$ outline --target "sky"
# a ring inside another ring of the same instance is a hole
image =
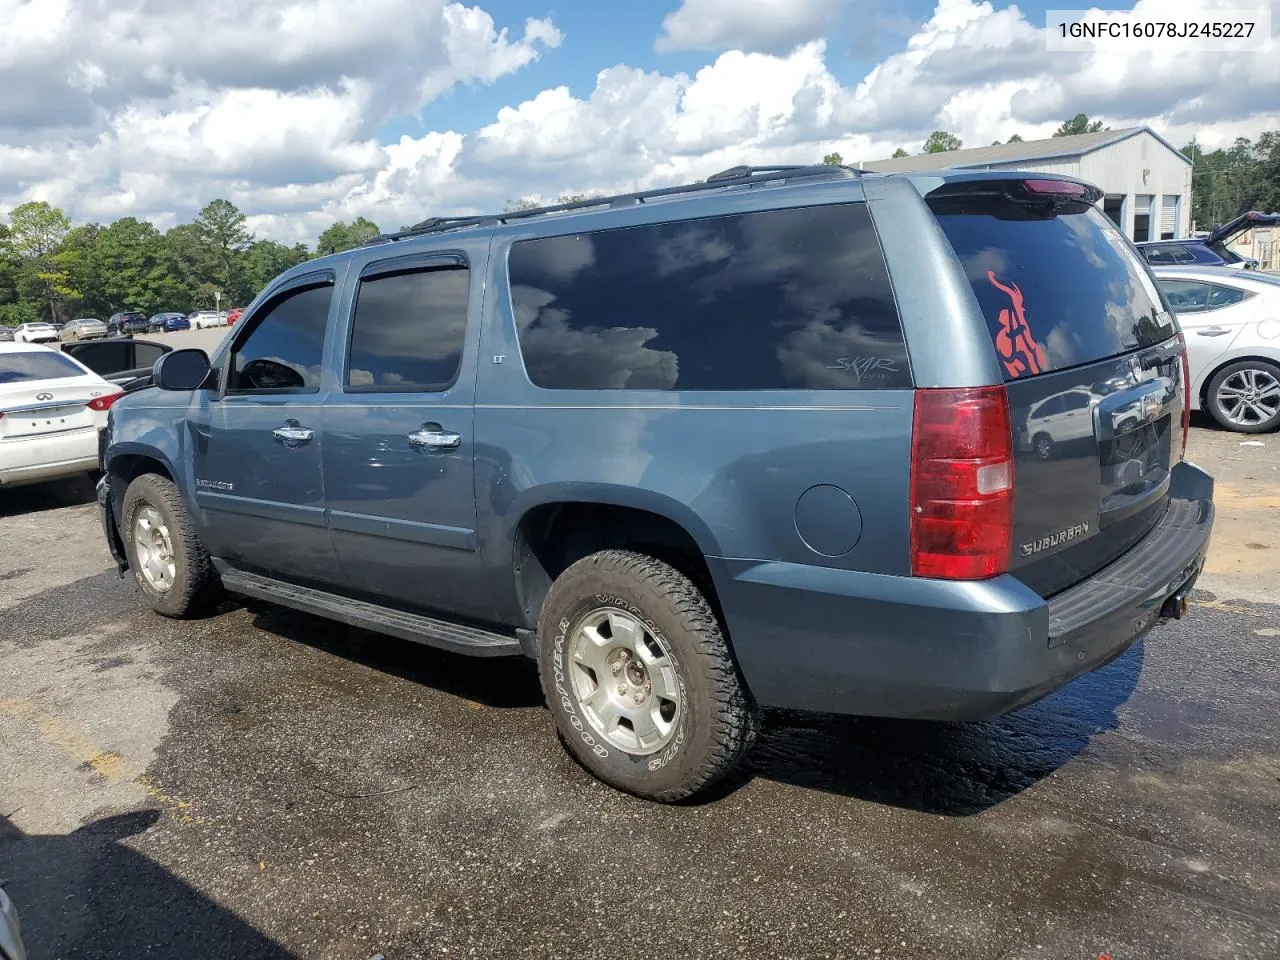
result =
[[[78,223],[137,216],[164,228],[189,220],[211,198],[228,198],[246,213],[258,237],[311,243],[332,222],[366,216],[387,231],[431,216],[499,211],[516,198],[551,200],[563,193],[618,192],[689,181],[741,163],[805,163],[837,150],[847,162],[882,159],[900,147],[916,153],[932,129],[947,129],[971,146],[1048,136],[1065,119],[1082,111],[1114,128],[1147,124],[1173,142],[1214,147],[1280,127],[1280,42],[1257,54],[1163,52],[1047,53],[1043,13],[1073,4],[985,0],[406,0],[0,0],[0,216],[26,200],[48,200]],[[1280,0],[1138,0],[1097,6],[1151,12],[1269,7],[1280,30]]]

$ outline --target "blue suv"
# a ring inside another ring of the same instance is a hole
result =
[[[227,590],[464,654],[535,658],[549,707],[566,746],[586,769],[615,787],[664,802],[688,798],[723,777],[751,746],[762,706],[937,720],[991,717],[1030,702],[1116,657],[1161,618],[1180,617],[1205,558],[1213,516],[1212,478],[1183,459],[1188,426],[1186,350],[1175,320],[1140,256],[1097,208],[1098,190],[1077,180],[992,171],[877,176],[842,168],[733,168],[705,183],[528,211],[436,220],[288,270],[262,292],[211,359],[199,350],[175,350],[155,363],[155,384],[112,406],[98,497],[111,551],[159,614],[193,616]]]

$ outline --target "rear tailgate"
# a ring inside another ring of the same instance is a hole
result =
[[[1011,572],[1046,598],[1082,581],[1132,548],[1161,519],[1167,507],[1170,471],[1181,455],[1183,404],[1181,344],[1174,320],[1139,256],[1090,200],[1092,194],[1069,182],[998,180],[948,184],[928,195],[929,204],[962,263],[987,322],[1006,380],[1015,453],[1014,532]]]

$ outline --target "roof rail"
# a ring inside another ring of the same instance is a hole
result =
[[[553,214],[599,207],[623,207],[681,194],[805,178],[860,179],[863,172],[851,166],[824,165],[737,166],[711,175],[703,182],[602,197],[487,215],[429,218],[398,232],[380,235],[368,241],[366,245],[381,244],[433,233],[476,226],[489,226]]]

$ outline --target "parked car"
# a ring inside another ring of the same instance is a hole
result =
[[[110,332],[115,335],[127,335],[150,332],[151,323],[146,314],[140,311],[124,311],[112,315],[109,319],[107,325]]]
[[[534,656],[554,721],[568,749],[592,773],[620,789],[665,802],[693,796],[727,773],[751,745],[760,706],[927,719],[987,718],[1019,707],[1112,660],[1162,618],[1180,617],[1203,564],[1214,514],[1211,477],[1185,460],[1188,367],[1176,322],[1146,266],[1097,206],[1101,191],[1074,179],[997,171],[867,176],[837,167],[736,168],[700,184],[493,218],[430,220],[376,243],[289,270],[271,283],[214,353],[177,349],[156,363],[156,386],[173,400],[125,398],[112,411],[98,496],[110,549],[156,612],[191,617],[225,589],[466,654]],[[1070,390],[1089,395],[1089,409],[1043,459],[1026,430],[1036,405]]]
[[[96,469],[99,462],[98,433],[107,421],[107,412],[121,393],[120,387],[105,380],[71,356],[38,344],[0,343],[0,487],[23,485]]]
[[[188,318],[192,329],[200,329],[227,325],[226,316],[218,311],[203,310],[192,312]]]
[[[150,385],[152,371],[155,363],[159,358],[174,349],[168,345],[150,341],[130,338],[87,343],[68,344],[63,346],[63,352],[72,357],[95,373],[129,391]]]
[[[59,338],[58,329],[52,324],[43,322],[21,324],[14,330],[14,341],[20,343],[52,343],[57,342]]]
[[[1154,270],[1163,292],[1176,314],[1187,341],[1191,367],[1193,409],[1206,409],[1220,426],[1242,433],[1263,433],[1280,427],[1280,276],[1257,272],[1244,273],[1220,267],[1159,267]]]
[[[108,328],[102,321],[95,318],[79,318],[66,324],[58,333],[58,339],[64,342],[73,342],[106,338],[108,334]]]
[[[165,312],[151,317],[153,328],[160,332],[175,332],[191,329],[191,324],[186,314],[174,312]]]
[[[0,342],[13,342],[15,338],[15,333],[14,328],[0,323]]]
[[[226,325],[233,325],[240,318],[243,313],[244,308],[237,307],[228,311],[226,315]]]
[[[1171,241],[1152,241],[1135,244],[1149,264],[1156,266],[1176,265],[1181,266],[1198,265],[1221,266],[1246,270],[1256,270],[1259,264],[1255,259],[1243,257],[1230,249],[1226,244],[1233,238],[1246,230],[1261,226],[1280,224],[1280,213],[1264,213],[1250,211],[1200,237]]]

